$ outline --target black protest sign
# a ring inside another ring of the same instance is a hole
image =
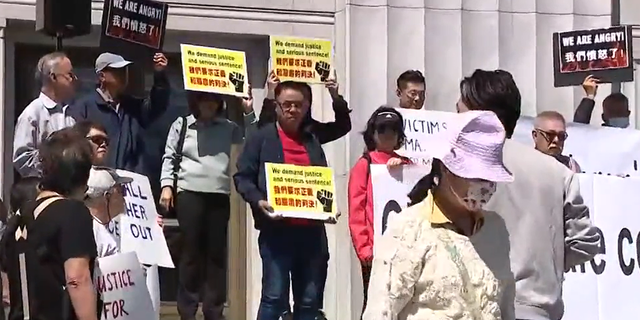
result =
[[[555,87],[580,85],[588,75],[592,75],[602,82],[620,82],[633,81],[633,54],[631,28],[624,26],[607,28],[566,32],[553,34],[554,83]]]
[[[102,22],[102,32],[100,44],[101,48],[106,51],[118,53],[127,56],[134,56],[140,58],[153,56],[151,55],[162,50],[168,13],[168,5],[162,2],[147,0],[105,0],[104,4]],[[146,50],[139,50],[142,48],[146,48]]]

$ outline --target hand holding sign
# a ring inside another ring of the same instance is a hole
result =
[[[162,53],[156,53],[153,58],[154,68],[155,72],[160,72],[164,71],[168,64],[168,60],[164,54]]]
[[[328,213],[332,212],[333,202],[333,193],[327,190],[318,190],[317,193],[317,198],[319,202],[323,205],[323,211]]]
[[[332,77],[328,79],[325,83],[325,86],[328,90],[332,98],[332,99],[336,99],[339,95],[339,83],[338,85],[335,69],[334,70]]]
[[[588,75],[585,79],[582,85],[583,88],[587,96],[588,97],[592,99],[596,96],[598,87],[598,84],[599,80],[593,76],[592,75]]]
[[[238,72],[231,72],[229,75],[229,79],[230,81],[233,85],[235,89],[235,92],[240,93],[242,93],[244,89],[244,85],[245,79],[244,75]]]
[[[323,82],[327,81],[328,78],[330,74],[331,68],[330,64],[326,62],[322,61],[318,61],[315,65],[315,69],[316,71],[320,76],[321,81]]]
[[[282,214],[275,212],[273,208],[268,202],[264,200],[260,200],[258,203],[259,208],[263,211],[263,213],[271,219],[275,220],[279,220],[283,218]]]

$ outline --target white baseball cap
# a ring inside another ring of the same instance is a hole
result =
[[[91,168],[89,178],[87,182],[87,190],[85,194],[90,197],[99,197],[103,196],[113,188],[113,187],[129,183],[133,181],[133,179],[129,177],[123,177],[117,174],[116,170],[106,167],[95,166]]]

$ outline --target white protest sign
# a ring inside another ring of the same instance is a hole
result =
[[[374,245],[378,238],[383,234],[386,229],[388,220],[392,212],[398,213],[409,205],[409,201],[408,194],[419,180],[430,172],[430,165],[405,165],[389,170],[386,165],[374,165],[369,166],[372,168],[370,173],[372,184],[374,223]]]
[[[568,139],[565,143],[564,154],[572,156],[579,164],[584,172],[592,173],[619,174],[626,174],[640,176],[639,168],[640,156],[640,130],[588,126],[584,124],[568,123],[567,127]],[[438,139],[439,134],[447,130],[447,125],[457,113],[449,112],[420,110],[396,109],[403,115],[405,132],[407,139],[404,147],[397,152],[410,158],[416,163],[426,163],[429,156],[429,142],[433,139]],[[533,128],[533,117],[522,116],[519,120],[512,138],[522,143],[533,146],[532,132]]]
[[[581,190],[586,202],[590,207],[591,218],[601,236],[601,253],[591,261],[573,268],[567,273],[563,287],[563,297],[565,304],[565,315],[563,319],[572,320],[588,320],[633,319],[638,312],[637,303],[637,289],[640,285],[640,217],[637,213],[638,209],[637,195],[640,190],[640,177],[620,178],[613,176],[580,174]]]
[[[153,306],[145,281],[143,271],[136,255],[134,252],[130,252],[97,259],[97,263],[94,282],[99,293],[101,294],[103,303],[102,312],[102,319],[105,320],[117,319],[122,320],[146,320],[155,318]]]
[[[148,177],[135,173],[122,170],[117,170],[118,174],[125,177],[129,177],[134,180],[130,183],[125,185],[124,191],[125,191],[126,212],[118,217],[113,226],[109,225],[109,230],[114,230],[114,234],[120,234],[120,244],[121,252],[136,252],[141,264],[156,265],[167,268],[174,268],[165,237],[162,228],[158,225],[157,220],[158,216]]]
[[[404,129],[406,137],[406,141],[403,147],[397,151],[399,154],[409,158],[415,163],[427,164],[430,157],[428,151],[429,141],[437,137],[439,133],[444,132],[447,128],[447,122],[455,113],[439,111],[432,111],[405,109],[396,109],[402,114],[404,123]]]

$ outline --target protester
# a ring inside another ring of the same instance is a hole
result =
[[[438,144],[433,144],[430,149],[434,157],[431,173],[421,179],[409,194],[411,206],[389,220],[387,229],[377,245],[373,263],[368,305],[363,316],[364,320],[405,319],[458,319],[466,315],[470,318],[487,320],[502,319],[499,306],[502,289],[499,282],[477,253],[470,238],[479,232],[484,223],[484,207],[495,191],[497,182],[510,182],[513,178],[502,162],[502,150],[505,139],[505,131],[497,117],[491,112],[471,112],[459,116],[449,123],[448,135]]]
[[[244,137],[244,132],[239,126],[224,117],[224,101],[222,95],[211,93],[188,91],[187,96],[191,115],[178,118],[169,129],[162,166],[160,181],[162,188],[160,203],[167,211],[174,207],[174,201],[182,239],[179,268],[178,311],[182,320],[194,319],[200,299],[201,288],[204,287],[203,306],[203,313],[206,320],[224,319],[223,312],[227,296],[226,278],[227,270],[228,223],[230,216],[230,203],[231,181],[229,174],[232,146],[242,144]],[[243,100],[245,129],[254,125],[256,118],[252,108],[252,100]]]
[[[555,158],[575,173],[580,173],[581,169],[576,160],[570,156],[566,156],[562,154],[565,142],[568,137],[566,129],[566,123],[564,117],[559,113],[555,111],[543,111],[534,119],[534,129],[532,132],[533,139],[535,144],[535,148],[543,153],[551,156]]]
[[[332,104],[336,121],[323,123],[312,118],[311,111],[308,112],[303,125],[307,126],[309,131],[313,133],[321,144],[325,144],[339,139],[349,133],[352,127],[350,115],[351,110],[348,108],[348,104],[339,93],[339,85],[334,71],[333,76],[326,81],[325,85],[332,99]],[[275,122],[277,117],[277,103],[274,99],[275,88],[281,82],[273,70],[272,70],[267,81],[268,95],[264,100],[258,123],[257,124],[258,128]],[[303,87],[305,99],[309,105],[312,105],[312,92],[311,87],[307,84],[301,84]]]
[[[407,70],[400,75],[397,79],[397,85],[396,94],[399,100],[399,108],[419,110],[423,108],[426,96],[426,83],[425,78],[421,72],[417,70]]]
[[[80,135],[84,136],[91,144],[93,152],[93,166],[99,166],[105,162],[108,153],[109,141],[105,128],[99,123],[87,120],[83,120],[75,124],[74,127]]]
[[[20,220],[15,230],[15,238],[10,237],[10,241],[15,241],[15,250],[7,253],[12,305],[9,319],[63,319],[98,320],[98,314],[96,293],[92,283],[92,277],[96,255],[96,246],[92,230],[92,217],[82,202],[86,188],[91,166],[92,156],[91,148],[87,140],[70,127],[53,133],[41,146],[38,152],[42,162],[42,178],[40,184],[40,191],[36,201],[28,202],[20,208]]]
[[[602,126],[621,128],[629,128],[629,118],[630,114],[628,98],[623,93],[612,93],[603,100]],[[598,89],[599,80],[591,75],[588,75],[585,79],[582,85],[586,95],[581,101],[574,114],[574,122],[579,123],[590,124],[591,117],[595,104],[594,100]]]
[[[383,106],[377,109],[368,120],[366,128],[363,134],[366,150],[350,171],[348,186],[349,226],[354,247],[361,265],[364,291],[364,300],[363,311],[366,306],[370,272],[373,259],[374,220],[373,211],[373,194],[370,176],[370,164],[384,164],[391,167],[412,162],[408,159],[399,155],[394,151],[402,147],[406,138],[403,127],[404,122],[401,114],[393,108]]]
[[[107,227],[113,218],[125,212],[124,185],[133,181],[132,178],[119,176],[115,170],[104,167],[98,167],[94,166],[91,170],[87,184],[87,189],[84,202],[92,216],[93,220],[93,231],[97,249],[97,258],[109,256],[120,252],[118,243]]]
[[[26,106],[18,118],[15,128],[13,146],[13,163],[15,168],[22,177],[40,176],[38,149],[41,143],[45,139],[53,132],[74,124],[74,120],[68,113],[66,104],[75,94],[75,82],[77,78],[73,71],[73,67],[68,57],[63,52],[54,52],[43,56],[38,62],[35,76],[37,81],[41,86],[39,96]]]
[[[328,255],[328,247],[325,228],[323,222],[300,219],[284,219],[267,201],[265,173],[265,163],[282,163],[303,166],[327,166],[326,158],[320,143],[313,134],[305,130],[304,123],[310,108],[310,102],[307,98],[307,85],[297,82],[285,81],[278,84],[275,89],[277,122],[273,124],[266,125],[248,137],[237,165],[238,171],[233,177],[237,191],[251,207],[256,227],[260,232],[258,242],[263,268],[261,301],[258,313],[258,320],[277,320],[282,314],[287,312],[289,304],[289,285],[293,287],[294,317],[301,320],[311,320],[321,316],[322,296],[319,291],[324,290]]]
[[[129,79],[128,67],[132,62],[126,60],[121,56],[110,53],[103,53],[96,59],[95,68],[99,83],[95,91],[82,98],[70,107],[69,112],[77,121],[88,120],[101,124],[105,128],[115,147],[111,151],[102,165],[112,168],[147,174],[147,169],[143,161],[146,145],[143,134],[145,129],[167,110],[170,92],[169,82],[165,70],[168,62],[164,54],[158,53],[153,56],[154,71],[153,84],[148,98],[144,99],[134,98],[126,93]]]
[[[506,130],[507,139],[504,148],[504,162],[515,178],[514,182],[507,184],[498,184],[496,192],[485,210],[497,213],[499,217],[486,222],[485,229],[494,230],[491,234],[482,232],[473,239],[477,250],[494,273],[501,281],[516,280],[515,284],[508,290],[515,290],[515,319],[561,319],[563,314],[562,290],[563,272],[576,265],[590,260],[599,250],[600,236],[591,223],[588,209],[580,193],[579,179],[571,171],[554,159],[543,154],[531,147],[512,140],[512,136],[521,111],[521,94],[512,76],[508,71],[498,70],[492,71],[476,70],[472,75],[463,79],[460,84],[461,96],[457,104],[458,113],[470,110],[487,110],[495,113]],[[508,291],[503,295],[502,313],[503,319],[512,319],[514,298],[512,292]],[[510,247],[504,250],[512,266],[501,266],[502,260],[496,262],[499,252],[494,243],[508,243]],[[500,235],[505,237],[500,240],[494,240]]]

